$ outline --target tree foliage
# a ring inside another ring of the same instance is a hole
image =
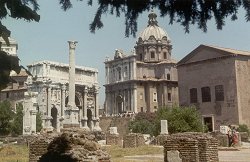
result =
[[[168,120],[168,130],[170,133],[187,132],[201,132],[203,131],[203,127],[200,116],[196,108],[192,107],[178,107],[176,106],[172,108],[162,108],[157,111],[157,117],[155,121],[156,125],[155,134],[159,134],[160,132],[160,121],[163,120]]]
[[[129,123],[129,128],[130,130],[131,128],[134,133],[141,133],[154,135],[156,136],[160,134],[161,124],[161,120],[168,120],[168,129],[169,133],[188,132],[202,132],[203,130],[203,126],[201,121],[200,116],[196,109],[191,107],[176,107],[176,106],[172,108],[161,108],[155,113],[138,113],[136,116],[134,120]]]
[[[153,135],[153,131],[151,130],[154,130],[155,124],[154,126],[154,121],[156,117],[156,114],[154,113],[147,112],[149,113],[147,113],[139,112],[136,116],[134,120],[129,123],[129,129],[133,131],[135,133],[141,133]]]
[[[23,132],[23,114],[24,116],[23,111],[23,105],[20,103],[19,103],[16,108],[16,113],[14,115],[14,119],[12,124],[11,131],[12,135],[21,135]]]
[[[169,24],[178,23],[183,26],[185,31],[189,32],[190,25],[196,24],[198,28],[206,32],[207,30],[207,22],[213,18],[216,20],[217,29],[221,29],[225,24],[225,18],[230,17],[232,21],[237,19],[238,11],[240,7],[244,8],[246,12],[245,17],[246,21],[250,20],[250,0],[224,0],[220,1],[216,0],[121,0],[117,1],[111,0],[97,0],[98,7],[96,13],[90,26],[90,31],[94,33],[96,29],[102,28],[104,24],[101,19],[103,14],[114,14],[119,18],[123,13],[125,17],[125,35],[127,36],[131,35],[135,36],[137,29],[137,19],[143,12],[147,12],[152,9],[159,9],[160,16],[165,17],[169,17]],[[18,19],[22,18],[28,21],[39,21],[41,16],[37,14],[37,10],[39,9],[39,5],[36,0],[1,0],[0,5],[0,20],[8,16],[13,18]],[[72,7],[72,0],[59,0],[59,4],[64,11],[66,11]],[[10,36],[10,32],[0,21],[0,35],[7,41],[7,37]],[[87,0],[86,4],[92,6],[95,1],[91,0]]]
[[[4,102],[0,102],[0,135],[8,135],[11,131],[11,121],[13,118],[14,114],[11,108],[11,106],[10,102],[6,101],[2,101]]]

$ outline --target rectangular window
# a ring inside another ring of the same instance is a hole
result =
[[[193,88],[191,89],[190,90],[190,103],[197,103],[198,101],[197,92],[197,88]]]
[[[203,87],[201,88],[202,98],[202,102],[211,102],[211,98],[210,87]]]
[[[224,90],[223,85],[216,85],[215,88],[215,100],[218,101],[224,101]]]
[[[157,102],[157,93],[155,91],[153,94],[153,101],[156,102]]]
[[[141,112],[143,112],[143,107],[141,107]]]
[[[170,80],[170,74],[167,74],[167,80]]]
[[[171,101],[172,99],[171,93],[168,93],[168,101]]]
[[[155,52],[153,51],[151,51],[151,58],[155,58]]]
[[[141,52],[140,57],[140,61],[143,61],[143,54]]]
[[[164,52],[163,55],[164,55],[164,59],[167,59],[167,52]]]

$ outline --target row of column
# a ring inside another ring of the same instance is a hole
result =
[[[115,92],[106,92],[106,102],[105,100],[106,113],[111,114],[117,114],[118,112],[118,105],[117,100],[116,100],[118,95],[122,95],[123,99],[123,103],[122,101],[123,107],[125,111],[131,111],[137,113],[137,90],[135,86],[133,89],[129,89],[127,92],[128,101],[125,100],[125,95],[126,95],[124,90],[123,90],[122,94]],[[126,109],[126,105],[131,108],[128,110]],[[128,103],[125,103],[126,102]]]
[[[52,126],[51,122],[52,118],[51,114],[52,104],[51,96],[52,94],[52,87],[48,85],[43,87],[44,88],[46,88],[47,94],[42,94],[45,95],[46,95],[47,99],[46,100],[46,111],[47,117],[46,115],[44,127],[48,128],[49,129],[53,129]],[[80,108],[79,122],[80,120],[80,127],[90,130],[87,124],[88,119],[87,114],[88,106],[87,102],[88,103],[87,99],[88,89],[89,88],[85,87],[83,95],[83,106],[81,110]],[[94,102],[95,104],[93,109],[91,109],[92,115],[92,119],[89,120],[92,120],[94,122],[93,125],[93,129],[96,130],[100,130],[99,123],[100,119],[99,118],[98,93],[97,89],[94,94]],[[64,112],[66,109],[65,105],[66,93],[66,85],[62,85],[61,88],[61,99],[60,110],[58,110],[58,118],[61,124],[61,128],[63,126],[62,123],[65,117],[63,116],[65,115]]]

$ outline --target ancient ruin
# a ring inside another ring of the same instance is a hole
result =
[[[54,131],[60,132],[60,129],[70,127],[79,127],[86,130],[101,131],[99,124],[99,116],[98,93],[99,88],[97,79],[97,75],[98,71],[93,68],[84,67],[75,65],[75,55],[76,41],[69,41],[69,65],[50,61],[42,61],[34,63],[28,66],[28,68],[33,77],[27,80],[28,93],[32,93],[34,92],[38,93],[37,98],[37,111],[42,114],[43,126],[44,130],[49,131]],[[29,107],[30,111],[33,107]]]

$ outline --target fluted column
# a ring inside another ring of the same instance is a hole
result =
[[[133,102],[133,109],[135,110],[133,110],[136,114],[138,112],[137,107],[137,92],[136,85],[133,90],[133,100],[132,98]]]
[[[67,108],[65,111],[66,116],[64,124],[64,127],[80,127],[79,114],[79,108],[76,107],[75,102],[75,50],[77,41],[68,41],[69,47],[69,97],[68,95],[69,100],[68,103]]]
[[[101,131],[101,129],[99,125],[100,120],[99,117],[99,103],[98,98],[99,100],[98,95],[98,89],[95,89],[95,120],[94,131]]]
[[[63,117],[64,116],[65,106],[65,96],[66,90],[66,86],[65,83],[62,87],[62,98],[61,103],[62,101],[61,106],[61,116]]]
[[[69,99],[68,106],[70,107],[74,107],[72,108],[76,107],[75,102],[75,50],[77,41],[68,41],[69,45]]]
[[[88,119],[87,116],[87,97],[88,89],[89,88],[85,87],[84,92],[84,97],[83,95],[84,100],[83,109],[83,118],[81,120],[81,127],[86,130],[90,130],[87,124]]]
[[[48,102],[47,107],[47,111],[48,117],[51,117],[51,88],[52,87],[48,86],[48,100],[47,104]]]

